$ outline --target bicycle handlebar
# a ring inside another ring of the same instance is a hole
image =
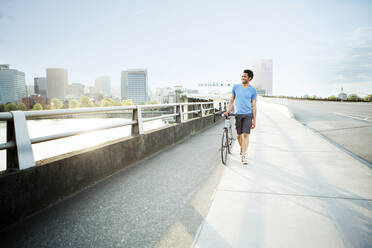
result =
[[[233,113],[229,113],[228,116],[228,117],[231,116],[235,116],[237,115]],[[223,113],[221,116],[225,117],[225,115]]]

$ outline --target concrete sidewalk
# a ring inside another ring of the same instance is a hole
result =
[[[295,120],[288,118],[284,115],[269,108],[259,105],[257,128],[252,132],[248,154],[250,165],[242,166],[239,160],[239,145],[235,141],[232,154],[228,158],[228,165],[217,189],[209,212],[194,242],[194,247],[204,248],[209,246],[214,248],[221,247],[372,247],[372,172],[368,167],[350,156]]]

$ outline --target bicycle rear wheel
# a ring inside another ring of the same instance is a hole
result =
[[[221,159],[223,164],[226,165],[227,156],[228,148],[228,132],[226,128],[223,132],[221,146]]]

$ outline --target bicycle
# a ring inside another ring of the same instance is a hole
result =
[[[223,130],[221,148],[221,156],[222,162],[225,166],[226,165],[227,153],[230,154],[231,154],[231,149],[232,143],[234,139],[232,131],[232,126],[230,120],[230,116],[235,116],[235,114],[232,114],[228,113],[230,114],[226,117],[225,115],[221,115],[225,117],[225,124]]]

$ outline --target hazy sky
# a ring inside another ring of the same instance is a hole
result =
[[[239,82],[242,69],[251,68],[254,59],[273,59],[274,69],[274,94],[300,95],[307,94],[328,95],[337,93],[342,85],[347,93],[372,93],[372,0],[301,1],[297,0],[265,1],[215,1],[200,0],[174,1],[74,0],[0,0],[0,62],[25,72],[27,84],[32,84],[35,76],[45,76],[45,67],[60,67],[67,68],[69,73],[69,83],[81,83],[92,85],[96,76],[109,75],[113,86],[120,84],[120,71],[129,68],[148,68],[149,87],[180,85],[191,87],[199,83],[212,81]]]

